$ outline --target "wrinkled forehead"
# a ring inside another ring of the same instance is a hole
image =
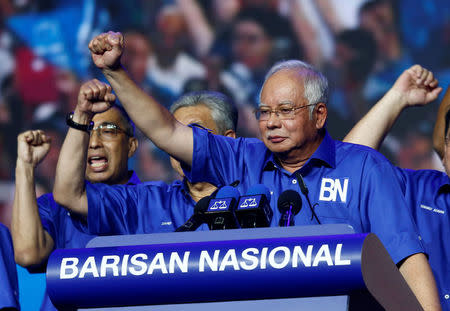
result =
[[[267,79],[262,88],[260,95],[260,105],[264,105],[271,106],[285,104],[293,104],[305,99],[304,94],[304,76],[297,71],[291,70],[280,70]]]

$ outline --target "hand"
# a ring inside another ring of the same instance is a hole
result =
[[[27,164],[31,164],[34,168],[43,160],[48,153],[50,149],[51,138],[45,135],[45,133],[41,130],[30,130],[32,131],[27,131],[18,135],[18,160],[19,160]]]
[[[101,34],[97,36],[91,40],[88,46],[91,52],[92,58],[96,66],[101,69],[107,69],[112,70],[117,69],[120,65],[120,58],[123,52],[123,48],[124,44],[123,35],[119,32],[115,32],[109,31],[109,32]]]
[[[111,86],[96,79],[93,79],[83,84],[80,89],[78,96],[78,100],[77,105],[75,110],[74,121],[76,116],[78,120],[79,118],[83,118],[83,114],[86,119],[90,120],[95,113],[100,113],[105,111],[109,108],[116,98],[114,94],[112,94],[112,90]]]
[[[433,73],[419,65],[414,65],[402,73],[395,83],[392,89],[400,93],[403,99],[404,106],[418,106],[427,104],[435,100],[443,89],[438,86],[438,80],[434,78]]]

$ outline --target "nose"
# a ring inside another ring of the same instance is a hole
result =
[[[271,129],[273,128],[277,128],[281,127],[281,121],[278,115],[277,111],[271,111],[269,118],[266,123],[267,128]]]
[[[102,146],[102,142],[100,137],[98,131],[97,132],[96,130],[91,132],[89,143],[89,148],[94,149],[98,148]]]

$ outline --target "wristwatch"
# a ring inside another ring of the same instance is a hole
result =
[[[88,124],[82,124],[74,122],[73,119],[74,112],[73,111],[69,113],[68,113],[66,117],[66,124],[70,127],[78,130],[87,132],[88,134],[92,130],[94,126],[94,122],[92,121]]]

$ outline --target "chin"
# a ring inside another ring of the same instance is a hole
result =
[[[101,172],[103,173],[93,173],[87,174],[87,180],[92,183],[108,183],[108,181],[111,177],[110,175],[105,172]]]

